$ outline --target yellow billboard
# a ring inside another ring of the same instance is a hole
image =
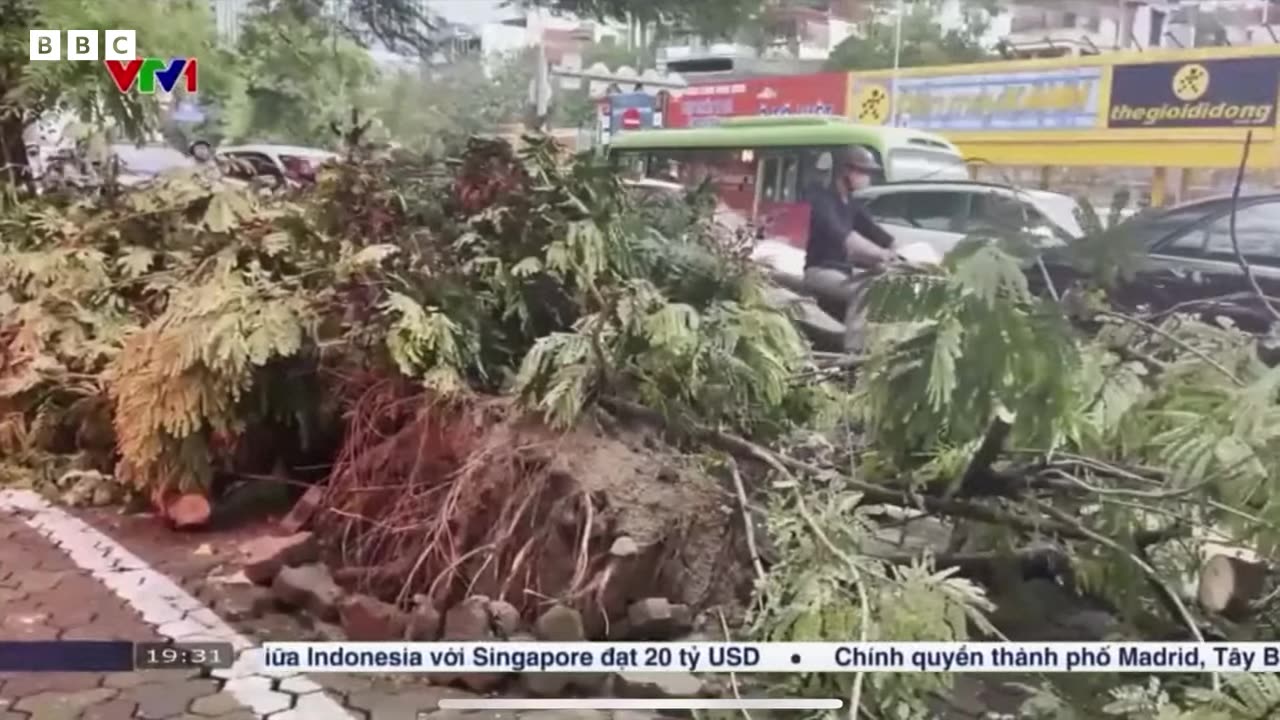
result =
[[[1226,168],[1237,165],[1246,133],[1253,132],[1252,167],[1277,167],[1277,95],[1280,91],[1280,47],[1268,46],[1115,53],[1089,57],[1001,62],[850,73],[848,114],[857,121],[878,124],[896,123],[939,133],[958,145],[972,159],[999,165],[1090,167],[1147,167]]]

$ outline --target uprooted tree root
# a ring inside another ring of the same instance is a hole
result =
[[[743,534],[726,511],[720,483],[640,430],[611,427],[607,434],[584,424],[571,432],[557,434],[504,398],[443,399],[421,391],[405,391],[400,383],[381,380],[360,391],[349,414],[348,435],[329,482],[317,528],[334,542],[341,579],[357,588],[400,603],[420,593],[441,609],[475,593],[507,600],[528,615],[541,602],[553,600],[579,607],[597,634],[622,613],[627,603],[646,596],[664,596],[696,606],[730,602],[750,586]],[[624,535],[635,543],[622,543],[624,552],[613,546]]]

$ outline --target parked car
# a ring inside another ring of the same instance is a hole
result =
[[[1232,203],[1231,196],[1219,196],[1143,212],[1107,231],[1104,241],[1138,248],[1131,278],[1121,278],[1112,298],[1125,310],[1164,311],[1174,307],[1228,317],[1250,332],[1264,332],[1273,320],[1250,286],[1233,248],[1230,228]],[[1270,297],[1280,297],[1280,192],[1242,196],[1236,205],[1236,235],[1240,250],[1264,292]],[[1050,248],[1042,258],[1057,289],[1061,290],[1080,277],[1080,269],[1073,265],[1066,248]],[[1035,285],[1044,285],[1033,271],[1029,276]]]
[[[944,255],[968,235],[980,232],[1028,232],[1041,237],[1048,246],[1070,243],[1084,234],[1080,220],[1081,207],[1077,200],[1065,194],[973,181],[918,181],[876,185],[858,193],[868,201],[868,210],[895,238],[897,244],[924,242]]]
[[[193,168],[196,164],[194,159],[178,150],[168,146],[139,146],[128,144],[115,144],[110,146],[110,153],[118,164],[117,182],[125,186],[134,186],[152,179],[163,173],[175,170]]]
[[[218,148],[217,157],[230,161],[233,168],[228,174],[239,179],[249,179],[253,177],[267,177],[275,181],[296,186],[315,182],[317,169],[325,162],[339,156],[335,153],[315,148],[282,145],[256,144]]]

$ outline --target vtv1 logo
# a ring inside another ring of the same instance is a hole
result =
[[[136,30],[105,30],[104,63],[113,82],[120,92],[127,93],[136,86],[137,93],[154,94],[157,86],[166,93],[176,89],[180,78],[184,80],[184,89],[190,94],[198,91],[198,63],[195,57],[165,59],[157,57],[136,58]],[[99,61],[98,47],[99,33],[95,30],[69,30],[67,34],[67,61]],[[62,61],[61,44],[61,32],[57,30],[30,30],[30,61]]]

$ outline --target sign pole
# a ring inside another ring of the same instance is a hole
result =
[[[893,72],[891,83],[891,125],[896,127],[898,123],[898,110],[897,91],[901,52],[904,5],[904,0],[897,0],[895,15],[895,30]]]

